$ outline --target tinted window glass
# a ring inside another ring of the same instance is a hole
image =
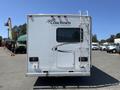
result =
[[[19,44],[26,44],[26,41],[18,41]]]
[[[58,28],[56,34],[56,38],[57,42],[78,42],[83,41],[83,29],[77,28]]]

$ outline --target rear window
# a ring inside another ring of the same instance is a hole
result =
[[[26,44],[26,41],[18,41],[19,44]]]
[[[57,28],[56,33],[56,41],[59,42],[82,42],[83,40],[83,29],[81,28]]]

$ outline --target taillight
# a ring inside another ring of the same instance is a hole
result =
[[[79,57],[79,62],[87,62],[88,61],[88,57]]]
[[[29,57],[29,61],[32,69],[36,70],[39,69],[39,58],[37,57]]]

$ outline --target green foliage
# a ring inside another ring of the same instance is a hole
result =
[[[93,35],[92,36],[92,42],[98,42],[97,35],[95,34]]]
[[[117,35],[110,35],[110,37],[105,40],[104,39],[99,42],[102,43],[107,42],[114,43],[114,39],[116,38],[120,38],[120,33],[115,34]]]
[[[13,39],[16,40],[17,40],[18,37],[22,35],[26,34],[26,22],[25,24],[17,26],[14,26],[12,29],[13,31],[12,36],[13,34]]]
[[[117,33],[116,36],[116,38],[120,38],[120,33]]]
[[[115,36],[116,35],[112,35],[105,41],[112,43],[114,42]]]
[[[99,42],[101,43],[105,43],[107,41],[103,39]]]
[[[24,25],[21,25],[17,28],[19,28],[19,36],[26,34],[26,24],[22,24]]]
[[[0,42],[2,42],[2,36],[0,36]]]

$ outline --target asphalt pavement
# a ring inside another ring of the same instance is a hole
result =
[[[52,90],[50,89],[67,90],[106,90],[120,90],[120,83],[119,85],[120,77],[120,55],[118,54],[109,54],[104,51],[93,51],[92,54],[92,64],[93,66],[91,70],[91,77],[70,77],[52,78],[48,78],[30,77],[26,77],[27,65],[27,58],[26,60],[27,55],[25,54],[18,54],[14,56],[11,56],[9,52],[3,48],[0,48],[0,90],[38,90],[45,89]]]

